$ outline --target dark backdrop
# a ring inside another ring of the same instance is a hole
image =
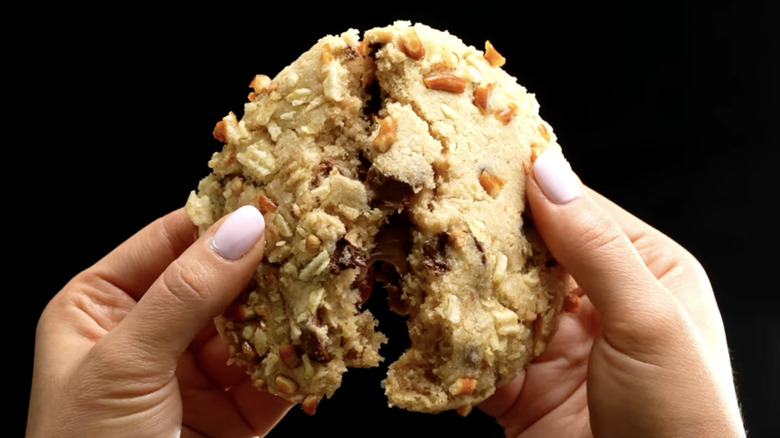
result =
[[[219,145],[210,135],[215,122],[232,110],[240,116],[250,80],[257,72],[273,76],[325,34],[389,24],[395,19],[407,19],[446,29],[480,49],[487,38],[508,58],[505,68],[538,97],[543,117],[552,124],[566,153],[582,180],[680,242],[698,257],[710,274],[725,321],[746,424],[756,437],[780,430],[777,413],[780,364],[780,325],[777,312],[775,202],[777,163],[777,42],[770,2],[710,2],[704,7],[685,2],[580,2],[574,7],[554,2],[516,2],[511,6],[485,1],[436,5],[316,3],[312,6],[227,3],[169,11],[150,8],[42,9],[4,18],[8,25],[21,22],[20,31],[5,41],[6,53],[6,133],[7,201],[5,205],[10,262],[5,271],[14,280],[8,291],[12,320],[19,311],[23,326],[6,329],[20,339],[17,404],[21,413],[16,420],[21,430],[29,394],[35,323],[45,303],[65,282],[153,219],[182,205],[208,169],[205,162]],[[494,423],[477,412],[464,419],[451,414],[418,415],[387,408],[379,383],[383,370],[348,372],[342,388],[310,418],[295,408],[272,435],[303,436],[331,431],[347,436],[365,436],[364,421],[378,434],[414,436],[450,433],[454,436],[501,436]]]

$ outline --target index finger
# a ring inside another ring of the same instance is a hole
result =
[[[197,238],[197,228],[191,221],[187,215],[184,208],[180,208],[156,220],[145,227],[121,244],[89,269],[97,276],[124,291],[137,301],[162,273],[171,262],[184,252]]]

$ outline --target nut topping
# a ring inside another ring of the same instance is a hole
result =
[[[275,380],[277,387],[279,391],[285,394],[290,395],[294,394],[298,390],[298,385],[293,379],[283,375],[278,375]]]
[[[469,395],[473,393],[476,387],[477,382],[477,378],[460,377],[451,385],[449,389],[450,393],[455,396],[462,395]]]
[[[320,398],[316,395],[310,394],[304,398],[304,399],[301,403],[301,408],[306,414],[310,415],[314,415]]]
[[[264,215],[268,213],[275,212],[277,209],[277,205],[269,198],[266,195],[262,194],[258,196],[258,205],[260,212]]]
[[[268,90],[271,82],[271,78],[267,76],[262,74],[257,74],[252,80],[249,85],[257,94],[262,93]]]
[[[430,89],[449,92],[452,93],[459,94],[464,92],[468,83],[466,79],[462,78],[451,73],[433,73],[423,77],[423,81],[426,87]]]
[[[226,124],[223,120],[219,120],[216,124],[214,128],[213,133],[214,138],[223,143],[227,143],[227,128]]]
[[[288,367],[293,368],[298,367],[301,363],[301,359],[297,351],[295,346],[287,344],[279,348],[279,355],[281,359]]]
[[[321,246],[321,239],[315,235],[309,234],[306,238],[305,243],[305,247],[307,252],[311,254],[317,254]]]
[[[493,175],[489,173],[485,170],[483,170],[479,177],[479,181],[482,186],[489,195],[494,198],[497,197],[501,189],[505,183],[501,178]]]
[[[229,305],[223,314],[225,318],[229,321],[242,321],[247,319],[251,316],[250,311],[245,304],[238,302],[234,302]]]
[[[457,414],[462,417],[466,417],[472,410],[472,406],[468,405],[464,405],[457,408],[456,411]]]
[[[474,97],[473,104],[479,108],[484,115],[490,112],[492,104],[492,96],[495,86],[494,82],[485,86],[481,86],[477,87],[474,91]]]
[[[485,52],[484,57],[492,66],[501,67],[505,64],[506,59],[498,52],[490,42],[491,41],[486,41],[485,46]]]
[[[271,80],[271,78],[266,75],[258,74],[252,80],[249,85],[254,91],[249,93],[248,99],[251,101],[260,95],[268,91],[269,91]]]
[[[397,128],[396,121],[393,117],[389,116],[382,119],[378,132],[372,143],[373,148],[376,152],[383,153],[389,150],[396,138],[396,134]]]
[[[250,361],[258,357],[257,353],[252,345],[247,341],[243,341],[241,344],[241,353],[242,357],[248,361]]]
[[[532,144],[531,147],[531,163],[535,162],[537,157],[543,152],[544,148],[541,146],[537,144]]]
[[[551,137],[549,131],[548,131],[546,126],[543,122],[538,125],[538,130],[539,132],[546,141],[550,141]]]
[[[390,42],[393,38],[393,34],[392,30],[384,29],[374,29],[369,32],[365,35],[365,40],[369,45],[376,44],[385,44]]]
[[[518,108],[516,104],[510,102],[507,107],[496,112],[494,116],[505,125],[509,123],[513,119],[517,112]]]
[[[415,29],[411,27],[404,29],[404,30],[401,36],[401,47],[405,54],[410,58],[414,60],[419,60],[423,58],[425,54],[425,49]]]

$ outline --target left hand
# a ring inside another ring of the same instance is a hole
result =
[[[118,436],[253,436],[266,434],[287,412],[292,403],[253,387],[243,370],[226,366],[227,348],[216,332],[212,321],[244,288],[262,257],[265,226],[262,215],[253,207],[245,207],[220,220],[198,239],[196,229],[182,208],[153,222],[94,265],[72,279],[50,302],[42,313],[37,327],[34,370],[27,431],[28,437]]]

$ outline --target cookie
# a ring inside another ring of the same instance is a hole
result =
[[[455,408],[464,415],[541,353],[554,330],[567,288],[567,278],[541,242],[524,213],[526,170],[535,154],[547,149],[560,149],[551,127],[540,118],[536,98],[501,68],[505,59],[487,42],[484,51],[465,44],[453,34],[403,21],[366,31],[362,39],[356,29],[324,37],[275,77],[256,76],[241,119],[231,112],[216,125],[214,135],[224,146],[208,161],[211,171],[190,195],[185,208],[201,232],[224,215],[247,203],[258,207],[267,221],[265,254],[250,285],[215,322],[230,349],[230,362],[244,367],[256,386],[298,403],[311,415],[322,398],[333,396],[349,367],[375,367],[382,361],[380,348],[388,339],[376,330],[377,321],[363,305],[370,294],[384,294],[391,309],[405,316],[411,342],[382,383],[390,405],[414,411],[435,413]]]

